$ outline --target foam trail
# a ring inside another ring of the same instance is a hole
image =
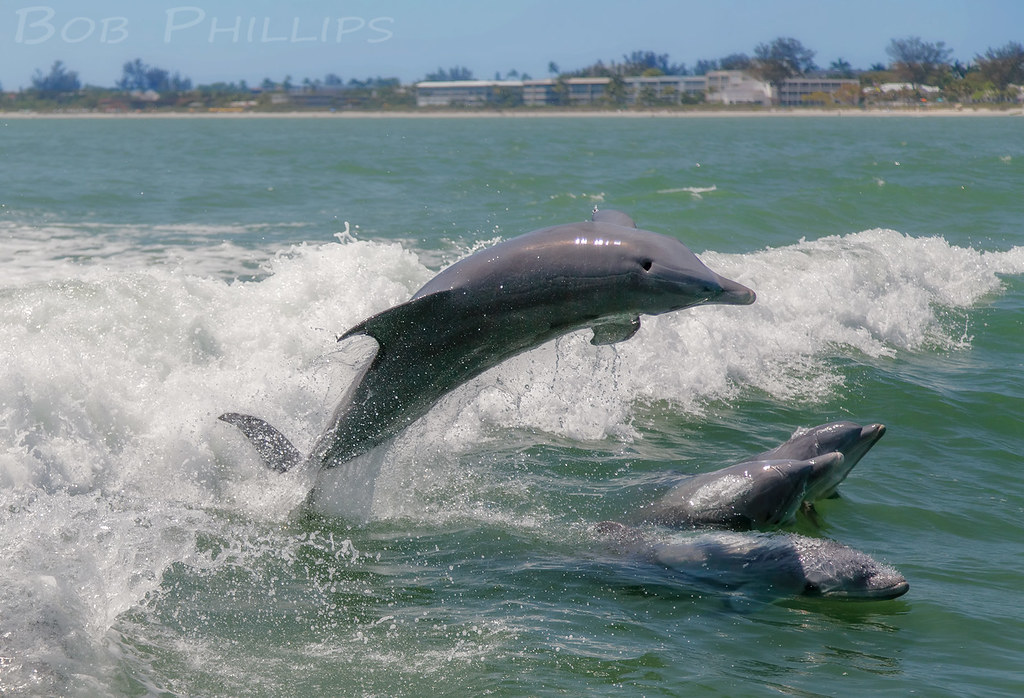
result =
[[[335,335],[374,313],[406,300],[435,273],[402,245],[361,241],[297,246],[260,263],[262,280],[241,283],[219,268],[157,263],[109,247],[110,254],[73,262],[77,241],[71,235],[59,253],[65,261],[57,272],[31,263],[19,278],[0,280],[0,438],[0,520],[5,531],[0,556],[9,564],[0,574],[0,608],[15,609],[0,641],[0,656],[11,657],[18,680],[50,672],[45,693],[58,693],[78,675],[98,676],[92,667],[118,663],[103,652],[112,623],[160,585],[168,569],[218,564],[198,540],[223,540],[240,562],[268,552],[258,544],[299,508],[314,485],[314,472],[277,476],[263,469],[243,439],[215,416],[239,408],[269,420],[305,452],[319,433],[351,376],[353,359],[336,352]],[[881,360],[905,352],[964,346],[964,321],[972,308],[1001,291],[1000,274],[1024,274],[1024,247],[988,253],[884,230],[871,230],[738,255],[703,253],[705,263],[758,291],[758,303],[748,307],[707,307],[646,319],[636,337],[617,346],[593,347],[586,332],[576,333],[508,361],[456,391],[362,468],[351,511],[367,517],[496,515],[473,495],[486,468],[459,456],[514,429],[576,440],[637,437],[631,418],[637,403],[663,399],[694,415],[708,402],[761,390],[779,400],[826,400],[845,379],[831,359],[851,353]],[[48,239],[23,237],[4,254],[23,244],[25,259],[46,259]],[[273,540],[274,555],[290,556],[298,543],[285,537]],[[325,498],[344,494],[342,483],[319,483]]]
[[[658,194],[689,193],[696,199],[703,199],[703,194],[717,191],[717,185],[713,185],[709,187],[698,187],[694,186],[664,189],[656,191]]]
[[[335,350],[334,334],[377,310],[407,298],[431,273],[399,245],[354,242],[294,248],[268,262],[263,282],[231,283],[214,270],[210,276],[190,275],[173,266],[144,264],[132,255],[65,264],[61,269],[29,269],[21,279],[4,279],[0,296],[0,434],[6,446],[0,454],[0,517],[4,529],[18,534],[3,536],[0,556],[8,563],[0,574],[0,607],[17,611],[6,620],[0,647],[4,683],[38,693],[67,694],[79,675],[95,677],[117,666],[117,658],[105,651],[112,622],[141,599],[159,589],[163,576],[174,564],[209,565],[199,540],[232,540],[248,531],[230,512],[247,522],[284,521],[301,505],[314,482],[309,472],[277,477],[259,467],[228,426],[217,423],[216,415],[237,404],[252,404],[304,446],[311,443],[345,377],[346,360],[324,362],[325,350]],[[242,542],[241,559],[265,554]]]

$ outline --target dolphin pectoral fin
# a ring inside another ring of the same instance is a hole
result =
[[[637,228],[636,224],[631,217],[624,213],[616,210],[594,210],[592,217],[592,221],[597,222],[614,224],[630,228]]]
[[[823,519],[812,502],[803,501],[801,505],[801,512],[814,527],[818,529],[823,528],[824,524]]]
[[[590,343],[597,346],[617,343],[630,339],[639,330],[641,325],[639,317],[617,319],[592,326],[593,336]]]
[[[237,426],[249,440],[266,466],[278,472],[286,472],[305,460],[301,454],[281,432],[263,420],[253,416],[236,413],[226,413],[219,416],[219,420]]]

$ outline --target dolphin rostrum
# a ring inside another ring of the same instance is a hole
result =
[[[630,217],[618,211],[595,211],[592,220],[546,228],[512,238],[458,261],[434,277],[408,301],[361,322],[338,339],[367,334],[377,342],[377,352],[351,386],[307,459],[280,433],[260,418],[230,412],[219,418],[240,427],[268,466],[283,472],[304,461],[326,468],[337,466],[379,445],[425,414],[445,394],[500,362],[569,332],[591,327],[593,344],[609,344],[629,339],[640,329],[640,314],[655,315],[709,303],[743,305],[753,303],[756,295],[749,288],[712,272],[678,239],[637,228]]]

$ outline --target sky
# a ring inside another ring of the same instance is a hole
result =
[[[943,41],[965,63],[986,49],[1024,41],[1024,0],[631,0],[289,0],[11,0],[0,0],[0,86],[9,91],[29,87],[37,69],[45,74],[60,59],[86,84],[111,87],[121,77],[123,64],[139,57],[145,63],[192,79],[194,84],[247,81],[321,79],[330,72],[343,78],[396,77],[409,84],[438,69],[462,65],[484,80],[515,70],[535,78],[548,77],[551,62],[565,72],[598,62],[613,62],[634,51],[653,51],[692,67],[699,60],[753,52],[756,45],[791,36],[816,53],[815,62],[823,68],[841,57],[858,69],[889,62],[885,50],[893,38],[916,36],[931,42]]]

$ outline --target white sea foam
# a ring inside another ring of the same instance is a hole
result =
[[[168,224],[160,226],[79,222],[74,224],[48,223],[33,225],[0,221],[0,268],[4,269],[3,285],[15,285],[37,281],[76,278],[97,268],[117,269],[161,267],[181,270],[193,275],[230,279],[266,276],[261,264],[275,251],[267,246],[246,247],[239,244],[238,239],[304,226],[290,223],[233,225]]]
[[[242,437],[215,417],[228,409],[259,414],[308,450],[352,376],[358,359],[333,342],[336,334],[374,313],[405,300],[433,274],[413,252],[396,243],[353,241],[298,246],[251,262],[263,270],[260,281],[240,281],[220,263],[179,249],[154,260],[111,234],[95,242],[53,234],[43,241],[26,235],[0,237],[0,248],[13,272],[0,283],[0,427],[5,447],[0,454],[0,513],[5,531],[0,555],[7,563],[0,585],[0,604],[7,618],[0,653],[23,681],[44,664],[66,678],[96,660],[113,619],[158,586],[172,563],[204,564],[196,543],[197,530],[221,536],[218,512],[239,512],[246,520],[280,522],[296,509],[313,486],[312,472],[279,477],[260,468]],[[638,402],[664,400],[696,415],[710,400],[726,400],[750,390],[782,399],[826,400],[844,382],[832,359],[855,354],[876,360],[930,348],[954,348],[964,341],[965,310],[1000,292],[1000,274],[1024,274],[1024,247],[993,253],[952,246],[940,238],[915,238],[889,230],[870,230],[742,254],[702,253],[708,266],[757,290],[758,302],[748,307],[709,306],[648,319],[632,340],[615,346],[592,347],[587,332],[572,334],[507,362],[458,390],[365,466],[366,484],[346,496],[371,516],[417,515],[417,486],[442,490],[451,485],[451,457],[512,427],[580,440],[635,437],[631,416]],[[487,507],[455,495],[449,504],[487,516]],[[445,498],[435,496],[427,510],[444,517]],[[235,250],[224,242],[223,261]]]
[[[365,317],[404,300],[433,274],[398,244],[353,242],[297,247],[262,262],[268,278],[245,284],[112,258],[118,265],[75,267],[75,279],[17,284],[2,290],[1,323],[3,423],[12,450],[3,456],[2,482],[9,486],[92,489],[148,476],[155,460],[190,475],[183,463],[209,462],[211,446],[227,450],[210,418],[229,408],[257,412],[308,447],[351,374],[353,360],[337,353],[332,337]],[[739,255],[702,254],[710,267],[757,290],[758,302],[750,307],[710,306],[643,320],[642,332],[625,344],[594,348],[586,331],[568,336],[497,367],[452,397],[449,412],[441,416],[444,438],[462,438],[471,443],[495,425],[535,429],[577,439],[631,436],[630,415],[636,400],[669,400],[685,411],[753,388],[779,398],[826,399],[842,380],[829,359],[854,352],[876,359],[928,347],[952,348],[964,339],[963,322],[948,323],[946,317],[1000,290],[999,273],[1020,273],[1022,251],[984,252],[951,246],[940,238],[913,238],[893,231],[872,230]]]
[[[693,186],[673,188],[658,190],[657,194],[689,193],[696,199],[703,199],[703,194],[717,191],[717,185],[712,185],[709,187],[699,187]]]

